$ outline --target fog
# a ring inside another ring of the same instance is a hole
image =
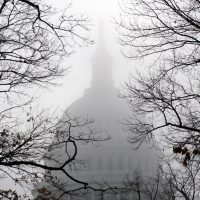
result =
[[[191,1],[141,0],[45,0],[41,2],[37,0],[2,0],[0,8],[0,68],[1,102],[0,117],[1,121],[0,134],[0,199],[47,199],[94,200],[98,199],[113,200],[137,199],[146,200],[153,199],[200,199],[199,185],[200,169],[199,157],[200,153],[200,131],[199,60],[199,21],[200,1]]]
[[[105,182],[109,185],[122,186],[124,180],[127,175],[133,173],[137,170],[141,171],[141,175],[154,177],[156,173],[159,155],[159,152],[147,145],[143,145],[137,151],[133,151],[132,146],[127,140],[128,136],[128,131],[124,131],[121,123],[129,114],[133,114],[135,123],[137,116],[132,113],[123,99],[119,98],[116,88],[121,88],[120,84],[126,80],[129,72],[134,72],[134,65],[126,60],[120,53],[120,48],[116,41],[114,30],[114,25],[111,20],[111,16],[102,15],[104,6],[101,5],[98,11],[99,15],[95,15],[93,35],[96,43],[91,47],[78,50],[69,60],[73,67],[68,76],[64,78],[64,83],[59,92],[55,91],[50,94],[46,95],[46,99],[53,99],[52,105],[58,104],[63,112],[57,128],[60,138],[65,138],[72,134],[74,138],[85,138],[89,133],[89,138],[93,138],[91,142],[79,142],[77,148],[78,148],[75,167],[72,166],[70,171],[77,179],[85,181],[92,185],[96,183],[101,184]],[[60,145],[56,148],[52,148],[50,152],[46,152],[51,156],[53,162],[63,162],[66,158],[65,149],[67,149],[68,155],[72,156],[75,151],[75,147],[62,143],[59,139]],[[62,172],[55,171],[50,173],[53,177],[57,177],[63,186],[64,190],[73,190],[80,186],[77,183],[69,180],[64,176]],[[93,122],[87,126],[74,125],[73,119],[72,124],[71,131],[68,131],[68,125],[65,121],[69,119],[69,115],[72,118],[79,116],[78,120],[83,125],[85,119],[93,119]],[[124,197],[123,194],[115,194],[105,197],[104,200],[119,199],[130,199],[134,196],[132,192],[128,192]],[[71,200],[98,199],[99,195],[88,191],[85,197],[72,196]],[[35,198],[39,190],[46,185],[44,181],[35,187],[32,194]],[[58,197],[60,189],[54,191]],[[55,136],[55,145],[58,138]],[[61,199],[65,200],[65,194]],[[109,8],[106,13],[109,14]],[[91,4],[94,6],[99,4]]]
[[[94,43],[90,45],[76,48],[74,53],[63,60],[62,65],[65,68],[69,68],[67,74],[63,77],[57,80],[58,86],[50,86],[45,89],[33,90],[31,88],[30,95],[36,97],[34,104],[41,109],[46,109],[51,112],[55,112],[60,117],[66,109],[70,107],[72,114],[91,114],[95,119],[94,127],[98,130],[103,130],[111,136],[112,140],[103,144],[99,148],[89,145],[86,147],[80,146],[81,150],[78,159],[85,160],[89,162],[84,172],[77,175],[77,177],[90,181],[96,176],[98,181],[103,181],[102,179],[118,184],[130,171],[134,171],[138,166],[145,171],[149,173],[153,173],[156,162],[156,154],[150,159],[151,151],[141,150],[135,153],[131,149],[131,145],[127,143],[127,134],[122,134],[121,127],[119,121],[128,114],[126,105],[124,105],[118,97],[115,89],[121,89],[123,84],[128,78],[129,73],[135,73],[136,69],[142,67],[143,61],[138,62],[129,60],[122,55],[121,48],[117,41],[117,34],[115,28],[115,21],[119,14],[119,6],[117,0],[74,0],[72,3],[72,13],[79,15],[83,14],[88,16],[90,20],[90,30],[89,34]],[[62,12],[63,8],[69,4],[64,0],[46,0],[45,2]],[[32,185],[27,188],[20,188],[8,180],[3,182],[2,188],[5,188],[9,185],[22,193],[30,194]],[[102,83],[94,84],[99,74]],[[106,76],[108,72],[108,81],[104,83],[104,73]],[[107,83],[109,82],[109,78],[113,80],[112,84],[107,88]],[[65,160],[61,155],[56,154],[57,158]],[[104,71],[98,70],[97,67],[101,67],[102,64]],[[113,61],[107,64],[107,58]],[[101,89],[101,84],[106,84]],[[95,66],[97,71],[94,73]],[[102,47],[102,42],[105,45]],[[109,69],[112,74],[109,74]],[[62,175],[59,175],[62,180]],[[87,92],[86,96],[83,95]],[[93,76],[96,73],[96,77]]]
[[[136,66],[141,68],[142,62],[131,61],[127,59],[123,56],[121,52],[121,48],[117,41],[117,34],[115,30],[115,25],[114,21],[119,15],[119,10],[118,1],[114,0],[108,0],[110,1],[102,0],[101,1],[95,0],[76,0],[72,2],[72,8],[73,12],[78,14],[82,13],[87,14],[91,21],[90,34],[90,38],[94,40],[94,44],[87,47],[76,48],[74,54],[67,58],[62,63],[64,67],[70,67],[69,73],[66,76],[59,80],[60,86],[56,87],[52,87],[47,91],[41,91],[40,102],[43,107],[47,108],[51,107],[52,110],[63,111],[67,107],[75,100],[83,95],[84,90],[90,86],[91,78],[91,68],[92,68],[90,60],[94,54],[98,40],[98,29],[99,23],[102,23],[104,27],[104,37],[110,53],[113,58],[113,78],[115,86],[121,88],[122,83],[127,80],[129,72],[135,72]],[[52,0],[47,0],[48,4],[51,4],[58,9],[62,9],[67,2],[63,0],[58,1]]]

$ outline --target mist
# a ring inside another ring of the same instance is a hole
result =
[[[72,11],[78,14],[82,13],[87,15],[91,21],[90,31],[89,33],[91,40],[95,40],[93,44],[85,47],[76,48],[74,53],[69,57],[65,59],[61,64],[65,67],[69,67],[69,73],[65,76],[59,80],[59,84],[61,84],[61,86],[50,88],[49,87],[49,91],[42,91],[40,95],[40,102],[43,107],[63,112],[72,102],[83,95],[84,90],[90,86],[92,77],[91,73],[92,69],[91,62],[91,58],[94,54],[98,44],[98,28],[100,24],[103,24],[104,30],[104,36],[107,47],[108,45],[109,52],[113,58],[113,71],[112,69],[114,84],[117,88],[122,89],[123,82],[127,80],[129,74],[136,71],[137,66],[141,69],[143,62],[141,61],[135,61],[133,62],[126,58],[122,55],[121,48],[117,40],[117,34],[115,28],[116,25],[114,21],[118,16],[119,5],[118,5],[117,1],[93,1],[89,0],[83,1],[74,0],[72,6]],[[59,1],[59,3],[56,1],[48,1],[48,4],[51,4],[61,10],[65,4],[65,1]]]
[[[168,1],[162,0],[157,1],[151,0],[124,0],[120,1],[112,0],[75,0],[71,1],[61,0],[44,0],[44,2],[28,0],[11,1],[3,0],[0,7],[0,36],[4,39],[0,40],[0,97],[1,101],[0,118],[1,122],[0,131],[0,198],[45,200],[95,200],[99,199],[110,200],[146,200],[155,199],[178,200],[182,199],[193,200],[199,199],[199,189],[200,163],[198,158],[200,154],[199,123],[199,74],[198,65],[199,25],[193,22],[199,21],[196,12],[200,7],[195,8],[186,0],[182,3],[169,5]],[[183,17],[181,12],[177,12],[177,5],[185,12]],[[195,13],[190,15],[190,10]]]

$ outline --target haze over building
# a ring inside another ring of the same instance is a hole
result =
[[[143,175],[152,176],[156,171],[159,154],[155,149],[150,149],[144,146],[137,151],[132,149],[131,145],[127,140],[128,132],[124,131],[122,121],[131,113],[126,103],[122,99],[118,97],[118,93],[116,89],[113,85],[112,74],[112,58],[109,52],[109,47],[106,46],[103,35],[103,28],[100,26],[99,36],[99,40],[97,41],[96,52],[91,60],[92,64],[92,76],[91,87],[85,90],[84,96],[75,101],[66,111],[61,118],[61,121],[65,121],[68,116],[80,116],[83,120],[87,118],[90,119],[94,119],[94,123],[90,124],[90,130],[98,132],[98,137],[103,138],[109,135],[110,139],[99,143],[99,145],[85,144],[80,143],[78,146],[78,150],[77,159],[79,164],[70,172],[78,179],[87,182],[100,182],[98,183],[106,182],[112,185],[121,185],[127,174],[134,173],[135,170],[139,169],[143,174]],[[130,199],[130,195],[126,197],[118,195],[112,195],[106,198],[108,199]],[[99,199],[93,194],[88,194],[87,198],[80,197],[80,199]],[[78,131],[86,133],[85,127],[81,127],[80,129],[75,129],[73,134],[78,134]],[[56,150],[56,157],[60,159],[67,159]],[[61,180],[61,182],[67,182],[66,177],[56,174]],[[75,188],[76,183],[70,183],[71,188],[73,184]],[[78,196],[74,198],[78,200]],[[65,187],[69,186],[67,183]]]

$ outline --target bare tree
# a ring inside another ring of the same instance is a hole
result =
[[[132,175],[127,176],[125,183],[125,190],[129,190],[134,192],[135,200],[161,200],[159,199],[168,200],[194,200],[199,199],[200,195],[199,190],[199,162],[191,163],[185,167],[181,170],[172,166],[170,162],[167,162],[159,168],[155,177],[144,177],[139,170]]]
[[[35,190],[35,195],[36,199],[41,199],[45,198],[50,199],[64,199],[68,196],[82,196],[87,195],[88,191],[92,190],[97,192],[104,191],[101,187],[94,184],[90,182],[85,182],[81,180],[73,175],[76,170],[79,170],[85,166],[85,161],[77,158],[78,149],[79,145],[91,143],[96,146],[100,142],[110,139],[110,137],[106,134],[104,134],[100,131],[95,130],[94,126],[92,126],[93,120],[85,119],[85,120],[78,117],[71,117],[65,112],[64,118],[59,120],[56,126],[56,131],[53,142],[48,146],[48,150],[43,157],[44,163],[48,166],[54,167],[56,169],[46,168],[45,171],[42,183],[36,185]]]
[[[1,172],[12,180],[16,183],[21,185],[31,183],[36,183],[40,181],[44,178],[45,170],[54,171],[59,171],[63,173],[63,175],[75,182],[85,186],[86,188],[87,183],[80,181],[71,175],[69,174],[67,166],[71,165],[75,161],[77,153],[77,141],[82,139],[88,142],[94,138],[93,133],[88,134],[87,138],[85,132],[85,137],[71,135],[71,125],[72,121],[77,125],[72,127],[86,126],[92,122],[90,121],[86,121],[82,124],[79,124],[75,118],[66,120],[64,126],[65,131],[66,135],[65,138],[61,138],[62,133],[58,129],[58,122],[60,127],[60,122],[56,118],[50,117],[45,113],[40,113],[36,116],[28,114],[27,120],[25,128],[16,125],[13,127],[6,125],[1,131],[1,141],[0,145],[1,149],[1,155],[0,160]],[[59,148],[63,144],[68,145],[72,144],[74,149],[73,155],[68,155],[68,151],[62,150],[62,154],[66,154],[66,159],[62,161],[53,157],[49,152],[50,148]],[[59,140],[52,142],[52,138],[54,138],[59,134]],[[48,159],[49,162],[44,162],[43,159]]]
[[[174,62],[171,67],[180,67],[180,68],[189,66],[192,67],[197,66],[199,59],[199,54],[198,50],[199,44],[199,8],[200,2],[197,0],[186,0],[182,1],[178,0],[139,0],[135,1],[131,0],[122,0],[120,5],[123,11],[122,16],[124,15],[118,23],[118,29],[120,33],[120,41],[123,46],[129,50],[126,55],[133,58],[142,58],[149,55],[153,55],[158,57],[163,56]]]
[[[135,171],[133,175],[128,175],[124,183],[126,187],[126,190],[129,191],[129,190],[133,192],[135,199],[136,200],[155,200],[159,199],[168,200],[172,200],[171,195],[171,188],[168,187],[167,182],[164,181],[163,175],[160,170],[159,170],[157,174],[154,178],[152,177],[144,177],[140,171],[138,170],[136,171]]]
[[[156,0],[139,0],[135,1],[123,1],[123,10],[127,18],[122,18],[118,24],[118,28],[120,35],[120,43],[130,50],[126,55],[135,58],[145,58],[149,56],[153,60],[154,64],[148,71],[148,73],[138,74],[138,77],[130,77],[129,82],[126,83],[125,90],[123,97],[127,99],[130,105],[136,113],[146,115],[147,119],[145,123],[139,120],[134,122],[131,119],[126,121],[129,126],[129,130],[135,133],[130,139],[133,142],[141,143],[150,139],[156,140],[157,138],[162,139],[169,145],[174,148],[174,153],[182,153],[183,157],[183,164],[186,165],[191,158],[198,159],[199,151],[199,71],[198,67],[199,53],[198,49],[199,45],[199,29],[198,25],[199,21],[199,1],[187,1],[172,0],[168,1],[162,0],[154,1]]]
[[[50,82],[55,78],[62,75],[64,70],[59,65],[63,56],[67,56],[71,54],[74,46],[77,44],[86,44],[90,42],[87,36],[88,26],[88,20],[86,16],[76,16],[70,13],[70,3],[67,7],[61,14],[44,3],[39,1],[19,0],[1,0],[0,5],[0,16],[1,20],[0,31],[0,41],[1,83],[2,88],[0,92],[12,92],[16,87],[34,84],[43,85]]]
[[[77,141],[82,139],[83,141],[90,142],[94,137],[93,133],[88,132],[88,134],[80,135],[75,137],[70,134],[70,124],[72,120],[78,126],[80,125],[75,118],[65,122],[65,131],[69,133],[60,143],[70,144],[74,146],[74,151],[73,155],[68,156],[63,163],[54,163],[50,156],[47,158],[52,162],[44,163],[42,159],[52,145],[56,146],[60,144],[52,144],[52,140],[58,133],[57,127],[60,123],[58,119],[43,112],[35,113],[31,107],[32,97],[28,95],[27,89],[35,86],[46,87],[50,84],[55,84],[54,80],[58,77],[63,76],[66,70],[60,65],[64,57],[68,56],[72,53],[75,46],[88,45],[93,41],[88,39],[89,21],[87,16],[81,15],[77,16],[70,11],[71,4],[68,4],[62,12],[57,11],[43,2],[35,0],[0,0],[0,97],[0,102],[1,106],[0,111],[0,172],[3,177],[8,177],[16,184],[21,185],[40,181],[44,174],[44,170],[60,171],[68,178],[86,187],[87,183],[81,181],[70,175],[66,168],[69,165],[74,161],[77,153]],[[0,199],[25,199],[26,196],[20,197],[14,189],[0,189]],[[81,126],[87,126],[92,122],[88,120],[84,122]]]
[[[162,172],[166,180],[175,192],[171,199],[182,199],[193,200],[199,199],[199,170],[200,140],[199,136],[200,130],[199,125],[200,108],[199,83],[199,34],[200,30],[199,23],[200,2],[197,0],[188,1],[172,0],[123,0],[120,4],[122,11],[121,17],[117,22],[117,28],[119,35],[119,40],[123,48],[123,53],[127,58],[136,59],[143,59],[146,64],[146,71],[139,71],[136,75],[132,75],[125,85],[122,97],[125,98],[133,111],[138,117],[137,121],[130,116],[125,122],[127,129],[130,133],[129,141],[135,144],[138,149],[143,142],[159,143],[159,145],[164,152],[164,157],[169,158],[169,166]],[[179,165],[180,161],[183,164]]]

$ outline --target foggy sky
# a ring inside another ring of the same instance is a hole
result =
[[[94,44],[88,47],[78,48],[74,54],[68,58],[66,58],[63,64],[66,67],[72,66],[68,75],[58,81],[63,85],[58,87],[51,87],[51,91],[41,91],[41,96],[39,102],[41,106],[46,108],[51,107],[52,111],[56,109],[62,112],[64,110],[75,100],[83,95],[84,90],[90,86],[91,78],[91,68],[92,66],[90,60],[94,53],[96,48],[96,42],[98,42],[98,25],[100,21],[103,22],[105,31],[104,35],[107,46],[114,61],[113,66],[113,79],[116,86],[119,87],[127,78],[129,73],[135,71],[135,66],[139,65],[126,59],[122,56],[121,52],[121,47],[117,42],[115,29],[115,25],[113,19],[119,14],[118,1],[116,0],[75,0],[72,2],[73,10],[76,14],[83,13],[87,14],[92,21],[93,26],[90,33],[92,39],[94,39]],[[64,0],[46,0],[47,3],[61,10],[69,1]]]

